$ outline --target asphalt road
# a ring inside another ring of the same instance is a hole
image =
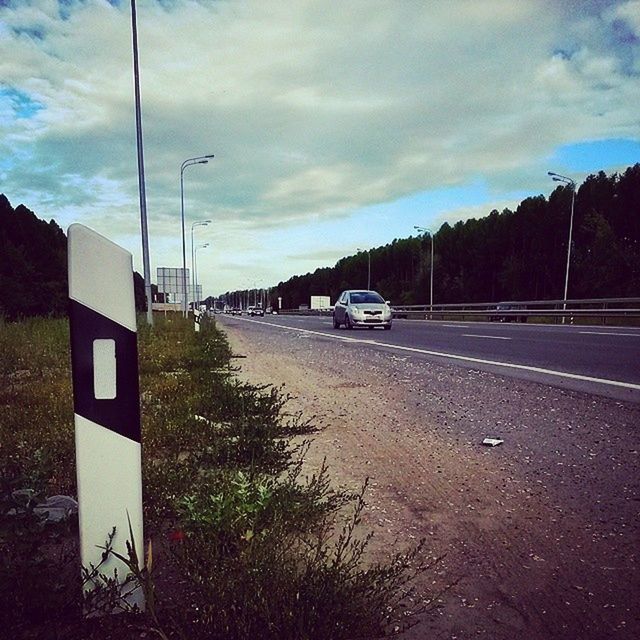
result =
[[[220,318],[262,323],[277,331],[292,330],[322,339],[327,338],[366,345],[373,349],[392,350],[412,357],[442,360],[468,368],[484,370],[573,390],[597,394],[633,402],[640,402],[640,328],[474,322],[395,320],[391,331],[360,329],[333,329],[331,317],[275,315],[255,318],[220,316]]]

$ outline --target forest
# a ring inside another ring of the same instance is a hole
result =
[[[558,299],[563,298],[569,224],[573,192],[570,186],[558,186],[547,199],[541,195],[524,199],[515,210],[491,211],[486,217],[442,225],[433,236],[434,304]],[[640,297],[640,164],[635,164],[620,174],[607,175],[603,172],[588,176],[577,190],[575,196],[568,298]],[[67,308],[67,252],[65,234],[53,219],[46,223],[22,204],[14,209],[5,195],[0,194],[0,317],[10,320],[28,316],[65,315]],[[294,276],[270,289],[269,302],[276,308],[278,297],[282,297],[282,308],[296,308],[309,302],[311,295],[330,295],[333,303],[343,289],[367,287],[369,256],[371,264],[371,286],[394,304],[425,304],[429,302],[432,240],[428,234],[395,240],[389,244],[340,259],[333,267],[320,268],[312,273]],[[134,273],[137,308],[145,308],[144,284],[141,275]],[[223,297],[233,301],[235,292],[227,292]]]
[[[563,299],[572,194],[571,186],[558,186],[547,199],[541,195],[524,199],[515,210],[491,211],[486,217],[458,222],[452,226],[445,222],[435,233],[433,240],[434,304]],[[603,172],[588,176],[578,188],[575,197],[568,299],[640,296],[640,164],[636,164],[620,174],[607,175]],[[427,304],[430,292],[431,239],[428,233],[420,236],[394,240],[390,244],[370,250],[371,286],[394,304]],[[369,257],[365,250],[355,255],[340,259],[334,267],[321,268],[312,273],[293,277],[271,289],[270,300],[275,309],[278,296],[282,297],[282,308],[296,308],[309,302],[311,295],[330,295],[333,303],[343,289],[367,287]]]
[[[0,319],[14,320],[34,316],[66,316],[68,304],[67,254],[67,239],[65,233],[53,219],[47,222],[39,218],[22,203],[14,209],[5,195],[0,193]],[[134,278],[136,305],[138,309],[145,309],[144,280],[136,271]]]

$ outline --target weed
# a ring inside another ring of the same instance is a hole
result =
[[[403,607],[412,577],[420,568],[421,548],[394,556],[384,565],[368,565],[365,557],[369,536],[358,537],[365,491],[354,494],[332,489],[326,465],[313,477],[303,477],[302,462],[309,442],[294,444],[293,436],[313,432],[313,424],[285,411],[287,396],[276,387],[251,385],[235,379],[228,343],[212,321],[204,322],[197,335],[189,322],[177,315],[158,318],[154,330],[142,326],[138,335],[143,435],[143,482],[145,529],[149,537],[144,558],[138,554],[143,545],[129,534],[128,555],[117,555],[127,569],[127,576],[104,575],[99,567],[85,567],[81,577],[77,554],[77,519],[53,524],[32,510],[38,499],[53,493],[75,494],[73,422],[68,351],[68,326],[62,320],[40,320],[17,324],[0,324],[0,373],[4,381],[0,395],[0,587],[0,623],[14,638],[45,637],[127,637],[124,631],[143,628],[157,638],[294,639],[370,638],[386,635],[410,621]],[[146,596],[146,611],[137,613],[125,596],[141,589]],[[125,614],[96,621],[81,614],[122,610]],[[110,543],[114,532],[105,532],[104,558],[116,553]],[[81,597],[83,580],[95,587]],[[49,636],[37,635],[46,627]]]

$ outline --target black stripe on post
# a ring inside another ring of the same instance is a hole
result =
[[[137,334],[74,300],[70,300],[70,318],[71,350],[74,398],[74,412],[79,415],[138,443],[141,441],[137,345]],[[94,379],[93,342],[97,339],[112,339],[115,343],[116,367],[116,397],[112,399],[99,399],[95,398]]]

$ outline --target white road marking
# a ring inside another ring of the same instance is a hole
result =
[[[579,331],[580,334],[604,335],[625,336],[640,337],[640,333],[633,333],[611,332],[588,331],[587,331]]]
[[[364,340],[306,329],[271,323],[261,323],[267,325],[321,336],[346,342],[365,343],[397,350],[441,357],[466,362],[496,366],[544,374],[557,377],[583,381],[619,387],[640,391],[640,385],[616,380],[605,379],[525,365],[487,360],[468,356],[464,356],[387,343],[370,340]],[[242,318],[246,322],[259,322],[259,321]]]
[[[472,334],[462,334],[463,337],[470,337],[483,338],[494,339],[507,340],[511,340],[512,338],[511,337],[493,336],[488,335]]]
[[[442,324],[439,326],[454,328],[469,328],[468,325],[447,324]]]

